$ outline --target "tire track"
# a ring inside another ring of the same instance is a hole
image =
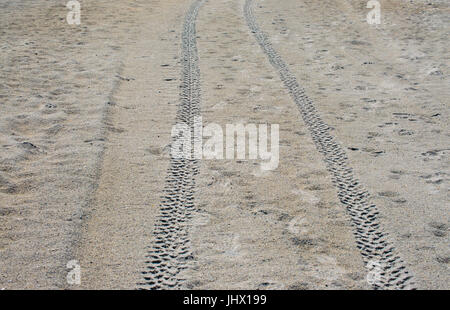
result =
[[[396,253],[395,249],[388,240],[388,236],[381,227],[378,218],[378,211],[376,206],[370,203],[369,194],[355,177],[345,152],[336,139],[330,132],[330,128],[320,117],[313,103],[307,96],[286,64],[275,50],[269,40],[267,35],[261,30],[257,24],[252,10],[253,0],[246,0],[244,7],[244,13],[247,24],[260,46],[272,65],[278,72],[284,84],[300,111],[303,119],[307,126],[318,150],[323,156],[326,166],[332,176],[333,183],[337,188],[339,201],[345,206],[350,217],[357,245],[368,271],[367,279],[374,289],[413,289],[414,285],[411,274],[407,270],[404,263]]]
[[[194,207],[194,198],[195,176],[198,172],[198,162],[194,159],[179,159],[171,156],[166,182],[160,207],[160,213],[155,227],[153,243],[146,257],[146,270],[142,272],[144,281],[138,284],[141,289],[180,289],[184,280],[180,275],[181,271],[187,268],[193,259],[188,231],[188,226]],[[195,117],[200,115],[200,75],[196,42],[196,34],[195,23],[198,12],[205,0],[198,0],[192,4],[185,18],[182,34],[182,81],[180,95],[180,102],[176,118],[176,124],[184,123],[188,125],[193,134]],[[193,145],[194,139],[183,142]],[[179,137],[173,137],[172,142],[179,139]]]

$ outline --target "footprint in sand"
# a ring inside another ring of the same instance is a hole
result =
[[[320,198],[317,197],[311,193],[300,189],[296,189],[292,191],[292,193],[298,196],[303,201],[307,203],[314,204],[316,204],[320,202]]]
[[[205,213],[197,212],[193,218],[192,221],[192,225],[195,226],[203,226],[207,225],[210,221],[211,217],[209,214]]]

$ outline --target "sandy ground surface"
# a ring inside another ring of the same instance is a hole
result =
[[[0,1],[0,252],[0,289],[94,288],[133,289],[152,282],[150,253],[155,247],[155,236],[170,159],[171,130],[180,102],[183,22],[193,0],[148,1],[83,1],[81,26],[67,25],[65,1]],[[366,0],[294,1],[254,0],[254,16],[260,26],[347,153],[348,162],[378,208],[381,225],[420,289],[449,289],[449,217],[448,190],[449,174],[448,145],[449,57],[448,45],[450,5],[445,1],[381,0],[382,24],[366,24]],[[366,266],[357,246],[348,212],[339,200],[335,184],[298,110],[278,74],[251,33],[244,16],[244,0],[208,0],[200,7],[196,21],[196,42],[201,93],[200,112],[205,124],[280,124],[280,164],[274,171],[261,171],[259,160],[199,160],[194,189],[194,210],[186,219],[190,263],[175,276],[184,289],[369,289]],[[67,262],[78,259],[82,272],[81,286],[66,284]],[[160,271],[170,285],[171,269]]]
[[[393,1],[384,1],[382,7],[383,23],[377,27],[369,27],[364,18],[365,6],[363,1],[326,1],[282,2],[265,0],[256,11],[263,28],[268,32],[278,50],[294,71],[318,108],[327,124],[335,128],[335,134],[348,151],[351,165],[373,196],[373,200],[380,210],[381,220],[403,257],[410,265],[420,287],[434,288],[448,288],[449,278],[448,266],[449,242],[447,231],[449,222],[448,183],[448,119],[449,81],[447,72],[449,68],[448,45],[445,40],[449,33],[448,20],[449,6],[443,2],[429,5],[425,2]],[[339,29],[330,36],[330,26]],[[325,20],[323,16],[324,11],[330,12]],[[308,16],[306,20],[296,16]]]

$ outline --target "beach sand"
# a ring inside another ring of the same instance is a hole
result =
[[[81,1],[81,25],[68,25],[64,1],[0,1],[0,289],[135,289],[142,282],[149,263],[148,252],[152,247],[170,160],[171,129],[176,119],[182,80],[181,35],[185,18],[193,0]],[[445,1],[381,0],[381,25],[368,25],[366,1],[352,0],[296,1],[254,0],[254,17],[316,108],[348,156],[348,163],[378,209],[381,227],[412,274],[418,289],[449,289],[449,133],[448,129],[449,79],[448,41],[450,5]],[[280,124],[280,159],[278,169],[262,172],[258,160],[200,160],[195,181],[195,210],[187,221],[192,262],[179,275],[184,289],[369,289],[366,265],[357,247],[349,214],[339,199],[332,177],[287,89],[248,28],[244,15],[244,0],[208,0],[200,7],[196,22],[196,30],[203,124]],[[68,262],[74,260],[81,265],[81,285],[67,284]]]

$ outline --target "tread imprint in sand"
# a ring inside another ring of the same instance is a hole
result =
[[[188,226],[194,207],[194,197],[195,177],[199,168],[198,161],[194,159],[180,159],[171,157],[160,207],[160,213],[154,231],[154,240],[146,258],[146,270],[142,272],[144,281],[138,284],[141,289],[180,289],[184,281],[180,276],[180,272],[185,269],[193,258],[190,246],[190,241],[188,233]],[[182,33],[182,81],[180,95],[180,102],[176,118],[176,124],[183,123],[188,125],[193,134],[195,117],[200,115],[200,75],[196,42],[195,22],[199,9],[204,1],[194,1],[186,15]],[[194,144],[194,140],[182,142]],[[179,139],[179,137],[173,137],[173,142]]]
[[[339,200],[346,206],[352,224],[357,246],[362,256],[370,275],[377,276],[372,283],[373,289],[413,289],[414,285],[411,274],[407,270],[404,263],[396,253],[395,249],[387,240],[387,235],[380,226],[377,207],[369,202],[369,194],[355,177],[352,170],[349,166],[346,154],[335,138],[330,133],[330,128],[320,117],[313,103],[307,96],[286,64],[275,50],[269,40],[267,35],[261,31],[255,20],[252,9],[253,0],[246,0],[244,8],[244,14],[248,25],[255,38],[272,65],[278,72],[284,84],[300,111],[303,119],[310,132],[318,151],[322,154],[327,167],[332,176],[333,182],[337,188]]]

